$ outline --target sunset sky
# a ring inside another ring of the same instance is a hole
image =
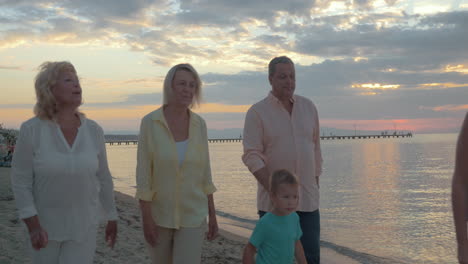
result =
[[[160,106],[162,81],[170,67],[180,62],[189,62],[198,70],[204,83],[203,89],[204,105],[195,110],[205,118],[209,129],[242,128],[246,110],[255,102],[265,97],[271,88],[267,79],[267,64],[274,56],[287,55],[296,63],[296,93],[310,98],[318,107],[322,127],[354,130],[410,130],[419,133],[457,132],[468,109],[468,0],[449,1],[357,0],[326,1],[316,0],[253,0],[249,1],[219,0],[178,1],[154,0],[77,0],[57,1],[35,0],[0,0],[0,123],[9,128],[18,128],[21,123],[31,117],[35,98],[33,83],[39,65],[45,61],[67,60],[74,64],[81,79],[85,103],[80,109],[103,126],[106,132],[137,132],[141,117]]]

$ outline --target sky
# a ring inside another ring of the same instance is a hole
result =
[[[209,129],[225,130],[242,128],[247,109],[254,103],[266,97],[271,88],[268,82],[267,70],[269,61],[275,56],[288,55],[296,64],[296,93],[312,100],[318,108],[321,126],[325,128],[368,130],[408,130],[418,133],[436,133],[457,132],[468,109],[468,0],[344,0],[332,1],[310,0],[197,0],[193,1],[177,0],[71,0],[57,1],[35,0],[0,0],[0,123],[9,128],[19,128],[20,124],[33,116],[32,110],[35,103],[34,80],[39,65],[46,61],[69,61],[74,64],[82,83],[84,103],[80,109],[90,118],[95,120],[109,133],[137,132],[141,118],[162,105],[162,82],[168,70],[175,64],[188,62],[194,66],[200,74],[203,82],[203,104],[194,110],[206,120]]]

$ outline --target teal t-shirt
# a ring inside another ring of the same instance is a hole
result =
[[[285,216],[278,216],[268,212],[258,221],[249,242],[257,249],[256,264],[285,264],[294,263],[295,255],[295,243],[302,235],[302,231],[300,226],[299,217],[295,212]]]

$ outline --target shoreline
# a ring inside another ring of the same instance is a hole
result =
[[[97,245],[94,263],[102,264],[107,263],[150,263],[146,250],[140,219],[140,214],[137,202],[133,197],[116,191],[115,196],[117,208],[119,214],[117,242],[113,250],[106,246],[104,240],[104,225],[100,225],[97,236]],[[0,263],[31,263],[27,251],[24,229],[17,215],[13,195],[10,186],[10,168],[0,167],[0,231],[2,235],[0,239]],[[228,264],[241,263],[243,249],[252,231],[236,225],[234,221],[218,215],[219,235],[214,241],[204,241],[202,252],[202,264]],[[323,264],[353,264],[358,262],[331,249],[321,246],[321,256]]]

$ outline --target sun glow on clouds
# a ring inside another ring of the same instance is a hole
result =
[[[459,65],[447,65],[444,70],[446,71],[444,72],[457,72],[465,74],[468,74],[468,68],[467,66],[462,64],[457,64]]]
[[[361,90],[362,91],[358,94],[364,96],[372,96],[377,95],[381,92],[385,90],[394,90],[400,88],[400,85],[396,84],[390,84],[370,83],[366,83],[362,84],[354,84],[350,87]]]
[[[441,89],[456,88],[461,87],[468,86],[468,84],[452,83],[423,83],[425,84],[420,84],[420,87],[423,89]]]

